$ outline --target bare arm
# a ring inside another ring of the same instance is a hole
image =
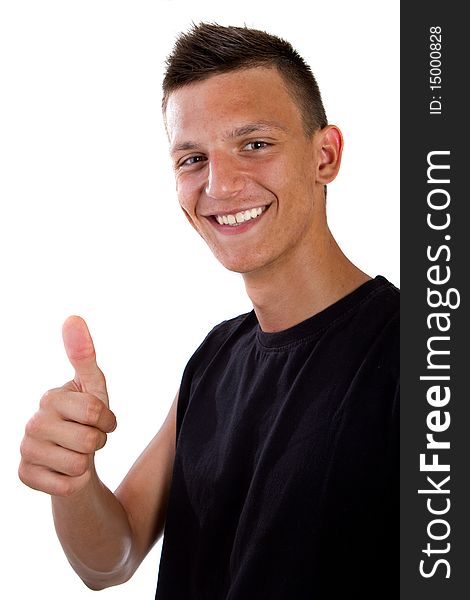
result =
[[[104,376],[97,367],[93,343],[84,322],[74,317],[64,323],[64,341],[68,356],[75,369],[75,379],[60,388],[48,391],[41,400],[40,408],[27,425],[21,448],[20,479],[31,487],[51,494],[54,519],[57,533],[69,561],[77,573],[91,589],[100,589],[124,582],[131,576],[162,532],[174,458],[177,396],[161,429],[133,466],[114,495],[98,478],[94,465],[94,452],[104,446],[107,434],[115,429],[116,420],[109,406]]]
[[[166,506],[171,478],[174,455],[177,398],[176,398],[162,427],[138,459],[114,494],[105,487],[93,470],[89,483],[73,497],[52,496],[53,515],[57,533],[67,556],[74,569],[89,587],[97,589],[122,583],[130,578],[163,531]]]

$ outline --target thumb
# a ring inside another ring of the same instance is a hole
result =
[[[66,352],[70,362],[75,370],[74,382],[79,387],[80,391],[87,392],[96,396],[109,407],[108,397],[105,378],[102,372],[97,365],[94,344],[85,321],[81,317],[75,316],[70,316],[64,323],[62,330],[63,340]]]

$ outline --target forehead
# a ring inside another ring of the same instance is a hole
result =
[[[212,76],[205,80],[189,84],[175,90],[169,96],[165,117],[171,145],[184,141],[185,137],[192,138],[199,133],[229,135],[234,127],[240,128],[247,123],[273,123],[286,130],[295,130],[302,129],[302,121],[299,109],[287,89],[283,78],[275,68],[257,67]]]

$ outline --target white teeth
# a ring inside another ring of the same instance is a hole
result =
[[[222,215],[215,215],[217,222],[221,225],[227,225],[236,226],[248,220],[257,218],[260,215],[266,210],[266,207],[258,207],[234,214]]]

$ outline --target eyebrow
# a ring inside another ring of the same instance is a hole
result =
[[[189,141],[188,142],[184,142],[177,144],[176,144],[170,148],[170,154],[173,154],[180,151],[193,150],[197,149],[197,145],[195,142]]]
[[[252,133],[260,131],[267,131],[275,129],[276,130],[285,132],[287,131],[285,127],[274,121],[260,121],[258,122],[250,123],[236,128],[226,136],[229,139],[240,137]]]
[[[284,132],[288,132],[285,127],[274,121],[261,121],[257,122],[249,123],[239,127],[237,127],[225,135],[223,139],[235,139],[256,132],[265,132],[275,130]],[[198,149],[198,144],[193,141],[187,141],[176,144],[170,148],[170,153],[172,154],[183,151]]]

